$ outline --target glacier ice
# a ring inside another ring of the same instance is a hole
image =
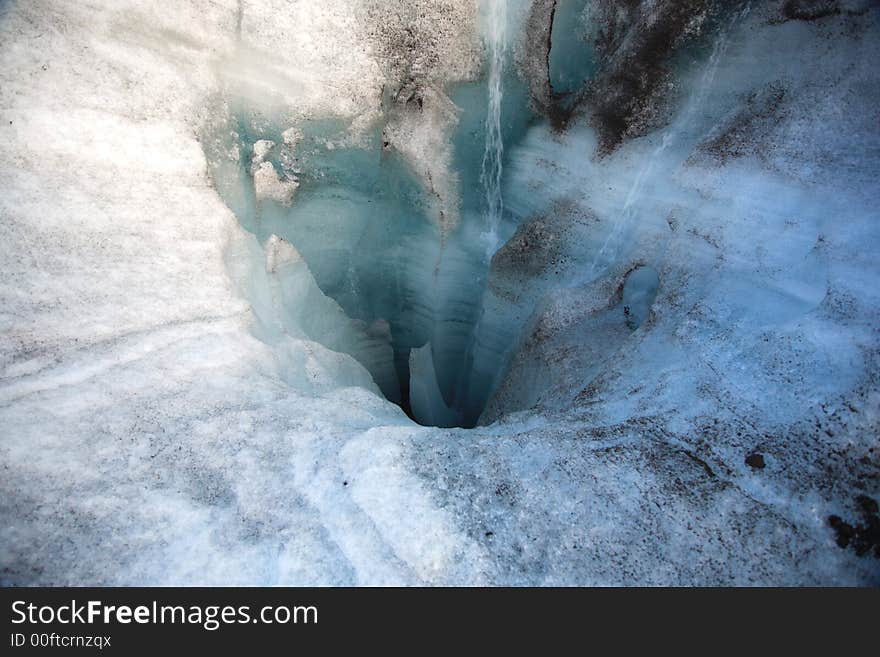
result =
[[[872,545],[860,552],[836,528],[863,523],[861,499],[880,496],[878,357],[880,137],[877,127],[880,9],[864,0],[765,2],[380,0],[246,3],[187,0],[172,15],[149,3],[100,1],[87,7],[11,1],[0,5],[0,229],[0,460],[0,583],[11,584],[877,584],[880,570]]]

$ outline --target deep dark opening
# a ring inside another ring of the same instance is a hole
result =
[[[527,86],[517,75],[505,44],[487,39],[487,61],[483,79],[446,89],[460,112],[452,138],[454,171],[458,178],[455,218],[434,190],[436,181],[424,179],[398,150],[385,128],[404,113],[419,120],[430,108],[412,101],[411,80],[398,93],[386,88],[382,119],[365,132],[340,119],[306,119],[294,125],[263,115],[244,102],[223,98],[202,140],[216,188],[242,224],[264,248],[277,238],[293,247],[309,269],[296,275],[312,278],[320,293],[295,302],[300,308],[281,308],[291,324],[328,348],[351,355],[367,369],[385,397],[422,425],[474,427],[506,366],[508,355],[526,318],[520,312],[491,295],[491,254],[503,245],[523,219],[504,207],[503,169],[506,155],[539,119],[530,108]],[[593,71],[592,55],[579,36],[567,35],[554,26],[548,73],[559,92],[574,89]],[[570,11],[557,12],[562,19],[578,14],[584,3],[576,3]],[[276,272],[275,286],[291,286],[295,283]],[[329,297],[342,312],[326,308]],[[490,20],[506,21],[503,14]]]

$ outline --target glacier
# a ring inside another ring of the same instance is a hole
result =
[[[8,1],[0,4],[0,296],[0,521],[0,584],[8,585],[877,585],[880,581],[877,503],[880,498],[880,266],[875,255],[880,244],[880,5],[872,0],[414,0],[186,0],[170,11],[144,0],[76,3]]]

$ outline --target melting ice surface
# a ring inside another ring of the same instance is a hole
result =
[[[272,115],[236,98],[232,83],[192,74],[215,69],[214,48],[181,48],[180,33],[191,43],[229,43],[229,16],[219,16],[207,42],[204,22],[106,7],[112,19],[91,21],[77,3],[12,3],[0,18],[0,51],[14,70],[36,70],[54,52],[49,72],[7,78],[0,166],[9,189],[2,199],[7,332],[3,387],[3,583],[110,583],[766,584],[877,583],[877,562],[836,545],[828,515],[859,523],[855,495],[877,496],[878,152],[877,103],[878,11],[783,22],[779,3],[756,3],[740,29],[714,31],[669,66],[675,92],[658,125],[599,158],[589,115],[560,134],[531,114],[510,57],[502,61],[498,114],[490,111],[488,46],[480,78],[444,90],[460,110],[448,154],[460,178],[461,221],[444,237],[432,213],[436,201],[409,152],[383,144],[383,129],[325,119],[335,102],[302,108],[313,120]],[[361,38],[339,39],[336,21],[321,29],[305,14],[349,13],[348,2],[324,1],[295,16],[260,3],[246,5],[242,43],[262,67],[276,55],[285,68],[312,79],[317,96],[337,90],[323,55]],[[480,181],[489,116],[498,116],[503,147],[498,247],[486,263],[487,189]],[[247,230],[237,230],[203,178],[201,147],[190,135],[195,108],[216,92],[202,140],[217,188]],[[556,94],[590,73],[567,68],[558,48],[581,47],[556,24],[549,66]],[[469,432],[415,427],[379,391],[427,424],[479,424]],[[282,39],[317,47],[315,64],[278,46]],[[354,107],[366,116],[379,96],[379,76]],[[225,250],[229,271],[245,295],[233,295],[217,256]],[[745,458],[759,450],[767,467],[757,470]]]
[[[380,125],[353,144],[347,124],[336,120],[308,120],[292,127],[269,122],[240,103],[207,130],[206,149],[215,183],[226,203],[265,249],[277,238],[290,245],[305,266],[301,276],[313,277],[316,292],[327,297],[309,310],[307,337],[356,358],[368,371],[384,395],[421,423],[439,426],[474,426],[504,362],[478,342],[479,324],[491,256],[515,228],[505,219],[502,189],[504,142],[523,135],[530,116],[522,85],[504,65],[511,56],[505,43],[508,17],[505,1],[487,2],[484,20],[487,61],[484,79],[449,90],[462,112],[454,137],[456,165],[462,182],[461,220],[452,232],[445,235],[430,217],[431,194],[393,149],[384,148]],[[258,290],[265,282],[250,281],[246,288],[261,321],[258,330],[265,339],[296,326],[296,322],[278,323],[272,304],[285,303],[283,290],[302,283],[280,281],[281,296],[270,297]],[[261,193],[260,176],[269,179]]]
[[[399,404],[416,418],[430,424],[451,425],[462,423],[458,414],[446,407],[454,404],[458,374],[469,334],[468,321],[476,311],[485,259],[480,255],[480,225],[463,222],[454,234],[445,239],[429,216],[430,197],[395,152],[383,149],[378,129],[362,144],[351,146],[344,143],[346,127],[333,122],[306,122],[296,128],[298,135],[294,147],[287,145],[280,126],[255,128],[254,118],[244,110],[229,116],[210,142],[217,150],[238,152],[237,166],[228,162],[212,170],[220,192],[244,225],[266,249],[278,239],[291,246],[302,266],[295,276],[314,280],[314,291],[308,299],[290,297],[289,289],[306,284],[295,278],[291,268],[271,272],[279,279],[280,296],[271,298],[259,291],[266,284],[257,280],[251,281],[249,295],[261,321],[258,329],[265,339],[299,325],[295,320],[276,325],[278,312],[272,305],[281,305],[282,314],[294,312],[295,303],[306,300],[306,337],[355,357],[370,373],[385,397]],[[251,182],[263,160],[271,164],[279,179],[296,187],[292,202],[260,196]],[[411,370],[434,381],[410,381]],[[417,390],[418,404],[410,404],[410,390]],[[463,280],[477,280],[477,285],[461,285]],[[252,258],[261,261],[263,254],[255,253]]]
[[[666,179],[666,172],[677,169],[718,118],[724,96],[709,101],[727,44],[724,29],[713,35],[708,48],[680,66],[685,91],[669,124],[599,164],[583,154],[595,152],[595,135],[587,128],[574,128],[562,139],[530,111],[524,84],[512,67],[508,3],[492,0],[483,4],[485,63],[482,78],[446,90],[461,112],[453,137],[455,168],[461,179],[461,219],[452,231],[445,234],[431,217],[432,194],[399,154],[383,143],[381,125],[353,143],[349,125],[337,120],[305,120],[294,126],[268,120],[242,104],[234,105],[205,141],[218,191],[263,248],[250,255],[255,264],[245,287],[261,322],[257,330],[268,341],[285,332],[305,331],[306,337],[353,357],[364,366],[382,393],[422,424],[469,427],[496,417],[483,411],[510,375],[509,364],[544,296],[563,279],[568,287],[587,285],[622,268],[630,272],[623,288],[625,323],[632,331],[646,322],[659,285],[659,270],[640,261],[634,269],[631,249],[651,231],[664,229],[676,206],[708,209],[687,186]],[[553,25],[549,69],[552,92],[563,99],[594,73],[593,53],[582,37],[556,27],[582,13],[584,3],[560,3]],[[257,272],[278,238],[293,250],[281,259],[300,264],[275,268],[268,282]],[[255,187],[262,175],[269,174],[262,195]],[[539,243],[543,263],[531,263]],[[305,287],[311,291],[304,298],[290,291]],[[530,392],[515,407],[534,402]],[[232,162],[218,154],[236,152]],[[293,298],[306,309],[293,310]]]
[[[461,219],[452,231],[445,234],[431,217],[432,194],[393,148],[385,148],[380,124],[354,141],[344,121],[313,119],[291,126],[269,120],[243,103],[230,104],[227,114],[209,127],[205,144],[217,190],[264,250],[250,254],[255,266],[247,270],[245,288],[259,319],[258,334],[270,341],[285,333],[300,332],[335,351],[351,355],[366,368],[383,395],[424,425],[474,427],[505,374],[509,359],[541,295],[553,282],[541,271],[523,280],[516,261],[518,227],[546,213],[561,180],[553,181],[543,194],[522,186],[518,169],[527,160],[530,177],[538,167],[526,157],[528,138],[546,125],[531,112],[524,83],[514,69],[509,39],[512,16],[506,1],[490,0],[481,6],[486,59],[482,78],[447,90],[461,112],[453,137],[455,165],[461,181]],[[679,129],[674,125],[665,132],[650,157],[643,159],[609,230],[563,238],[572,245],[588,244],[570,263],[585,281],[614,266],[637,214],[643,188]],[[581,32],[556,28],[581,15],[585,3],[561,3],[555,15],[549,73],[554,93],[562,100],[594,73],[593,54]],[[298,263],[276,266],[267,279],[260,269],[265,258],[278,256],[278,243],[283,244],[281,259]],[[705,80],[688,100],[680,124],[686,124],[707,85]],[[648,311],[636,302],[629,322],[642,323]],[[717,60],[717,47],[704,73],[710,75]],[[504,167],[512,153],[515,161],[512,171]],[[565,208],[551,208],[549,212],[565,216]],[[309,294],[292,292],[306,287]]]

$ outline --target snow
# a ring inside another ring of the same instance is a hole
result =
[[[709,45],[678,56],[667,122],[598,158],[596,134],[586,119],[556,133],[521,100],[536,68],[506,66],[500,130],[505,143],[498,250],[487,263],[476,190],[483,141],[470,127],[486,117],[480,14],[465,0],[430,0],[376,2],[180,2],[170,14],[153,3],[130,0],[89,4],[9,2],[0,5],[0,341],[0,580],[4,585],[365,584],[877,584],[878,560],[837,546],[827,516],[857,520],[856,495],[878,496],[878,282],[880,135],[876,132],[878,12],[874,7],[816,21],[774,21],[776,2],[728,20]],[[480,417],[476,429],[418,426],[397,404],[407,392],[416,415],[438,426]],[[518,3],[506,32],[522,31],[525,3]],[[561,71],[557,52],[553,71],[573,84],[590,70]],[[476,166],[463,167],[462,143],[476,152]],[[408,24],[417,26],[412,49],[401,48]],[[744,463],[755,450],[766,458],[763,470]]]

